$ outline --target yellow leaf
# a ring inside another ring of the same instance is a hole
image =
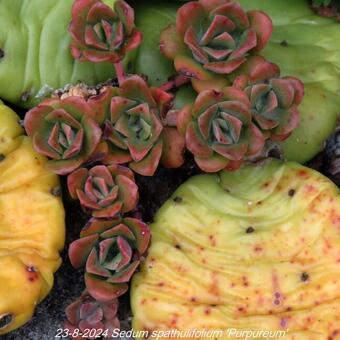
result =
[[[30,139],[23,135],[24,131],[19,124],[19,117],[10,109],[0,102],[0,244],[0,319],[5,318],[10,322],[0,329],[0,336],[22,325],[32,317],[35,307],[49,292],[53,285],[53,274],[61,264],[60,252],[64,245],[65,232],[64,219],[64,210],[61,199],[53,194],[55,189],[60,187],[58,176],[46,170],[46,159],[34,151]]]
[[[165,331],[175,329],[185,331],[195,330],[222,331],[215,339],[242,339],[240,331],[269,331],[273,334],[278,331],[287,331],[285,339],[330,339],[336,332],[340,323],[340,201],[338,188],[321,174],[297,164],[272,161],[261,165],[246,167],[236,172],[196,176],[182,185],[157,213],[152,228],[152,244],[147,258],[140,273],[135,276],[132,283],[132,294],[133,326],[136,331]],[[183,333],[172,338],[190,338]],[[167,338],[163,333],[157,333],[160,338]],[[200,339],[208,339],[208,334]]]

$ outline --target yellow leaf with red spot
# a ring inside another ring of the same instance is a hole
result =
[[[10,109],[0,102],[0,260],[0,336],[22,325],[32,317],[36,305],[47,296],[53,285],[53,274],[61,264],[60,252],[64,245],[65,232],[64,219],[64,210],[61,199],[56,193],[60,190],[59,177],[45,169],[46,159],[34,151],[30,139],[24,136],[24,132],[19,123],[19,117]]]
[[[257,166],[249,166],[235,172],[225,172],[218,175],[200,175],[192,178],[182,185],[157,213],[152,228],[152,244],[142,270],[133,278],[132,289],[133,328],[137,331],[158,331],[159,338],[166,338],[168,330],[179,330],[172,339],[188,338],[191,330],[211,332],[199,337],[207,340],[216,330],[215,339],[231,339],[246,338],[240,331],[268,331],[280,338],[284,334],[284,339],[335,339],[340,325],[340,201],[338,188],[319,173],[295,163],[282,163],[278,161],[269,161]]]

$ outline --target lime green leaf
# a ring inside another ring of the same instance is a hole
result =
[[[42,95],[70,83],[84,82],[90,84],[98,83],[114,76],[114,69],[112,65],[106,63],[94,64],[86,62],[75,61],[69,52],[70,37],[67,30],[71,17],[71,7],[74,0],[65,0],[61,1],[49,0],[0,0],[0,47],[4,55],[0,60],[0,97],[23,107],[33,107],[41,98],[36,98],[37,94]],[[107,4],[112,5],[114,0],[104,0]],[[130,55],[126,60],[127,64],[134,56]]]

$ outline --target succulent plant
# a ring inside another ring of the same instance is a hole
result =
[[[65,312],[68,320],[65,323],[65,328],[69,330],[72,335],[75,330],[78,330],[84,334],[90,330],[94,329],[99,331],[100,329],[104,333],[111,334],[114,329],[120,329],[120,323],[117,314],[119,303],[117,299],[113,299],[105,302],[101,302],[95,299],[85,290],[80,297],[66,308]],[[93,336],[88,339],[94,339],[97,337]],[[79,339],[83,338],[81,335]]]
[[[282,76],[292,75],[303,81],[305,89],[305,96],[299,108],[300,116],[300,123],[289,138],[281,143],[285,156],[289,160],[304,163],[312,158],[323,149],[324,142],[335,128],[340,104],[340,96],[338,95],[340,58],[333,58],[334,54],[338,53],[338,45],[333,42],[338,41],[339,25],[335,21],[322,18],[312,13],[305,0],[277,0],[273,1],[257,0],[236,0],[246,11],[260,9],[270,16],[275,27],[270,40],[264,49],[260,52],[266,59],[279,65]],[[172,65],[171,60],[167,60],[160,55],[159,49],[155,46],[159,39],[159,32],[173,21],[180,3],[176,1],[154,1],[146,3],[138,1],[133,4],[136,12],[136,24],[143,33],[144,39],[137,57],[134,62],[136,73],[148,75],[148,83],[153,86],[158,86],[164,83],[168,77],[176,73]],[[214,85],[216,79],[215,75],[209,85]],[[296,20],[297,17],[301,18],[297,24]],[[222,78],[232,78],[229,75]],[[327,41],[323,38],[327,36]]]
[[[102,132],[100,128],[94,119],[94,114],[83,98],[79,97],[69,97],[63,100],[57,99],[49,99],[44,101],[34,108],[27,112],[25,119],[25,128],[28,134],[32,139],[34,147],[38,152],[51,159],[48,163],[48,168],[60,175],[68,174],[92,158],[95,158],[95,152],[100,140]]]
[[[149,88],[145,81],[139,76],[131,76],[122,82],[119,88],[108,87],[103,93],[89,100],[89,104],[97,114],[97,118],[103,126],[103,139],[107,142],[109,149],[108,155],[103,162],[107,164],[116,164],[129,163],[129,167],[137,173],[147,176],[153,175],[161,159],[163,147],[163,141],[169,134],[163,134],[162,117],[171,101],[173,97],[162,90],[155,88]],[[177,166],[177,163],[173,164],[169,148],[164,148],[163,157],[169,166]],[[181,144],[183,150],[183,143],[176,141],[182,138],[179,135],[172,143]]]
[[[138,200],[138,188],[134,180],[134,176],[132,171],[125,167],[117,165],[103,166],[105,165],[98,165],[93,167],[89,170],[85,168],[80,168],[69,175],[67,179],[68,189],[70,194],[73,199],[79,199],[81,205],[92,213],[93,217],[104,218],[114,217],[120,212],[125,213],[131,211],[136,207]]]
[[[65,237],[65,214],[61,198],[59,177],[46,169],[47,159],[34,150],[30,138],[24,135],[24,131],[19,122],[19,116],[0,101],[0,244],[0,338],[5,338],[3,335],[19,327],[31,319],[35,308],[47,295],[53,287],[53,275],[61,263],[60,253],[64,245]]]
[[[187,148],[193,153],[197,164],[204,172],[216,172],[223,169],[236,170],[247,157],[254,156],[261,152],[265,142],[265,139],[260,130],[253,122],[250,110],[250,103],[246,93],[234,87],[227,87],[221,92],[210,90],[203,91],[198,96],[194,104],[186,106],[178,113],[177,122],[179,131],[185,135]]]
[[[161,33],[160,45],[161,51],[167,58],[173,59],[176,70],[182,74],[195,79],[204,80],[209,80],[217,74],[230,74],[246,61],[249,54],[261,51],[269,40],[272,30],[272,23],[270,18],[264,13],[260,11],[244,11],[237,2],[225,0],[200,0],[186,3],[177,11],[176,24],[171,25]]]
[[[10,102],[25,108],[31,108],[44,99],[49,97],[52,91],[63,87],[67,84],[76,84],[80,82],[92,85],[105,81],[114,74],[114,66],[109,62],[97,63],[84,63],[74,59],[70,52],[71,35],[67,32],[71,18],[71,10],[74,0],[66,0],[59,2],[52,0],[24,0],[16,2],[9,0],[2,0],[0,6],[0,17],[2,18],[0,26],[0,35],[6,38],[6,43],[2,41],[0,51],[0,82],[4,84],[9,82],[12,86],[2,86],[0,90],[0,97]],[[125,67],[136,58],[134,53],[129,53],[124,60]],[[114,0],[104,0],[108,4],[113,4]]]
[[[334,42],[338,40],[339,32],[339,26],[337,22],[314,15],[305,0],[279,0],[275,1],[253,0],[237,0],[246,9],[260,8],[272,18],[275,28],[270,41],[267,46],[261,53],[263,57],[279,65],[282,75],[291,75],[303,81],[305,96],[299,108],[300,116],[300,123],[289,138],[282,143],[285,156],[288,160],[304,163],[311,159],[322,150],[326,139],[335,129],[337,117],[339,114],[340,98],[337,91],[339,87],[339,76],[340,58],[332,58],[331,51],[338,54],[339,48]],[[295,21],[299,16],[299,24]],[[327,43],[323,38],[327,36]]]
[[[139,273],[134,276],[131,284],[132,326],[135,332],[146,330],[163,332],[169,329],[175,329],[190,338],[189,334],[203,338],[239,339],[249,337],[260,337],[264,330],[271,333],[273,338],[299,339],[338,339],[339,329],[340,302],[337,293],[340,289],[339,252],[340,202],[339,189],[329,180],[315,171],[291,162],[267,161],[257,165],[247,166],[234,172],[223,171],[218,175],[200,175],[191,178],[177,189],[173,195],[156,214],[152,228],[152,244]],[[251,336],[243,330],[252,330]]]
[[[280,68],[275,64],[269,62],[260,56],[254,56],[247,61],[240,69],[241,74],[234,80],[234,86],[246,92],[250,100],[251,106],[251,113],[257,125],[264,133],[269,135],[274,140],[282,141],[289,137],[292,132],[299,125],[299,115],[298,106],[302,101],[304,94],[304,88],[303,84],[299,79],[292,77],[284,77],[280,78]]]
[[[138,47],[142,40],[142,34],[135,28],[134,19],[134,11],[124,0],[117,0],[114,4],[114,9],[99,0],[75,0],[72,10],[72,19],[69,30],[72,37],[71,50],[73,57],[85,61],[97,62],[108,61],[114,63],[121,61],[124,57],[126,53]]]
[[[121,295],[127,291],[128,287],[127,283],[139,265],[142,257],[148,247],[150,239],[150,231],[148,226],[136,218],[127,218],[121,219],[102,220],[94,219],[90,220],[81,233],[81,238],[71,243],[69,249],[69,257],[72,264],[75,268],[86,266],[85,282],[87,290],[91,296],[100,301],[109,301]]]

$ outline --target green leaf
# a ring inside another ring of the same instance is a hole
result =
[[[186,85],[181,87],[180,87],[178,91],[177,90],[176,95],[174,103],[174,108],[176,109],[180,109],[184,107],[185,105],[189,104],[194,103],[195,100],[197,96],[197,94],[190,85]]]
[[[62,87],[70,83],[84,82],[88,84],[95,84],[110,78],[115,75],[113,66],[107,63],[96,64],[85,62],[74,61],[69,51],[70,37],[67,30],[71,17],[70,13],[73,0],[65,0],[61,1],[49,0],[0,0],[0,47],[4,53],[4,57],[0,59],[0,97],[22,107],[30,108],[39,102],[43,98],[36,98],[37,94],[48,94],[55,89]],[[134,56],[130,54],[125,63],[133,60]],[[112,5],[115,0],[104,0],[107,4]]]
[[[149,80],[149,84],[153,86],[158,86],[166,82],[170,76],[174,75],[176,72],[173,66],[173,62],[167,59],[160,53],[159,46],[160,32],[171,23],[175,22],[177,9],[179,8],[181,4],[174,1],[169,2],[149,1],[146,2],[136,1],[131,3],[135,9],[136,17],[136,26],[143,32],[143,42],[140,48],[136,62],[136,72],[147,75]]]
[[[335,127],[337,117],[340,113],[340,98],[339,94],[340,84],[340,45],[336,42],[340,41],[340,28],[338,23],[333,20],[320,17],[314,14],[307,4],[305,0],[277,0],[273,1],[263,0],[239,0],[240,4],[248,9],[263,10],[271,16],[274,24],[274,30],[270,43],[262,53],[265,57],[279,65],[283,76],[294,76],[300,78],[305,83],[305,97],[300,107],[301,119],[300,127],[295,131],[289,139],[282,144],[287,159],[300,162],[306,162],[322,150],[324,141],[331,133]]]

